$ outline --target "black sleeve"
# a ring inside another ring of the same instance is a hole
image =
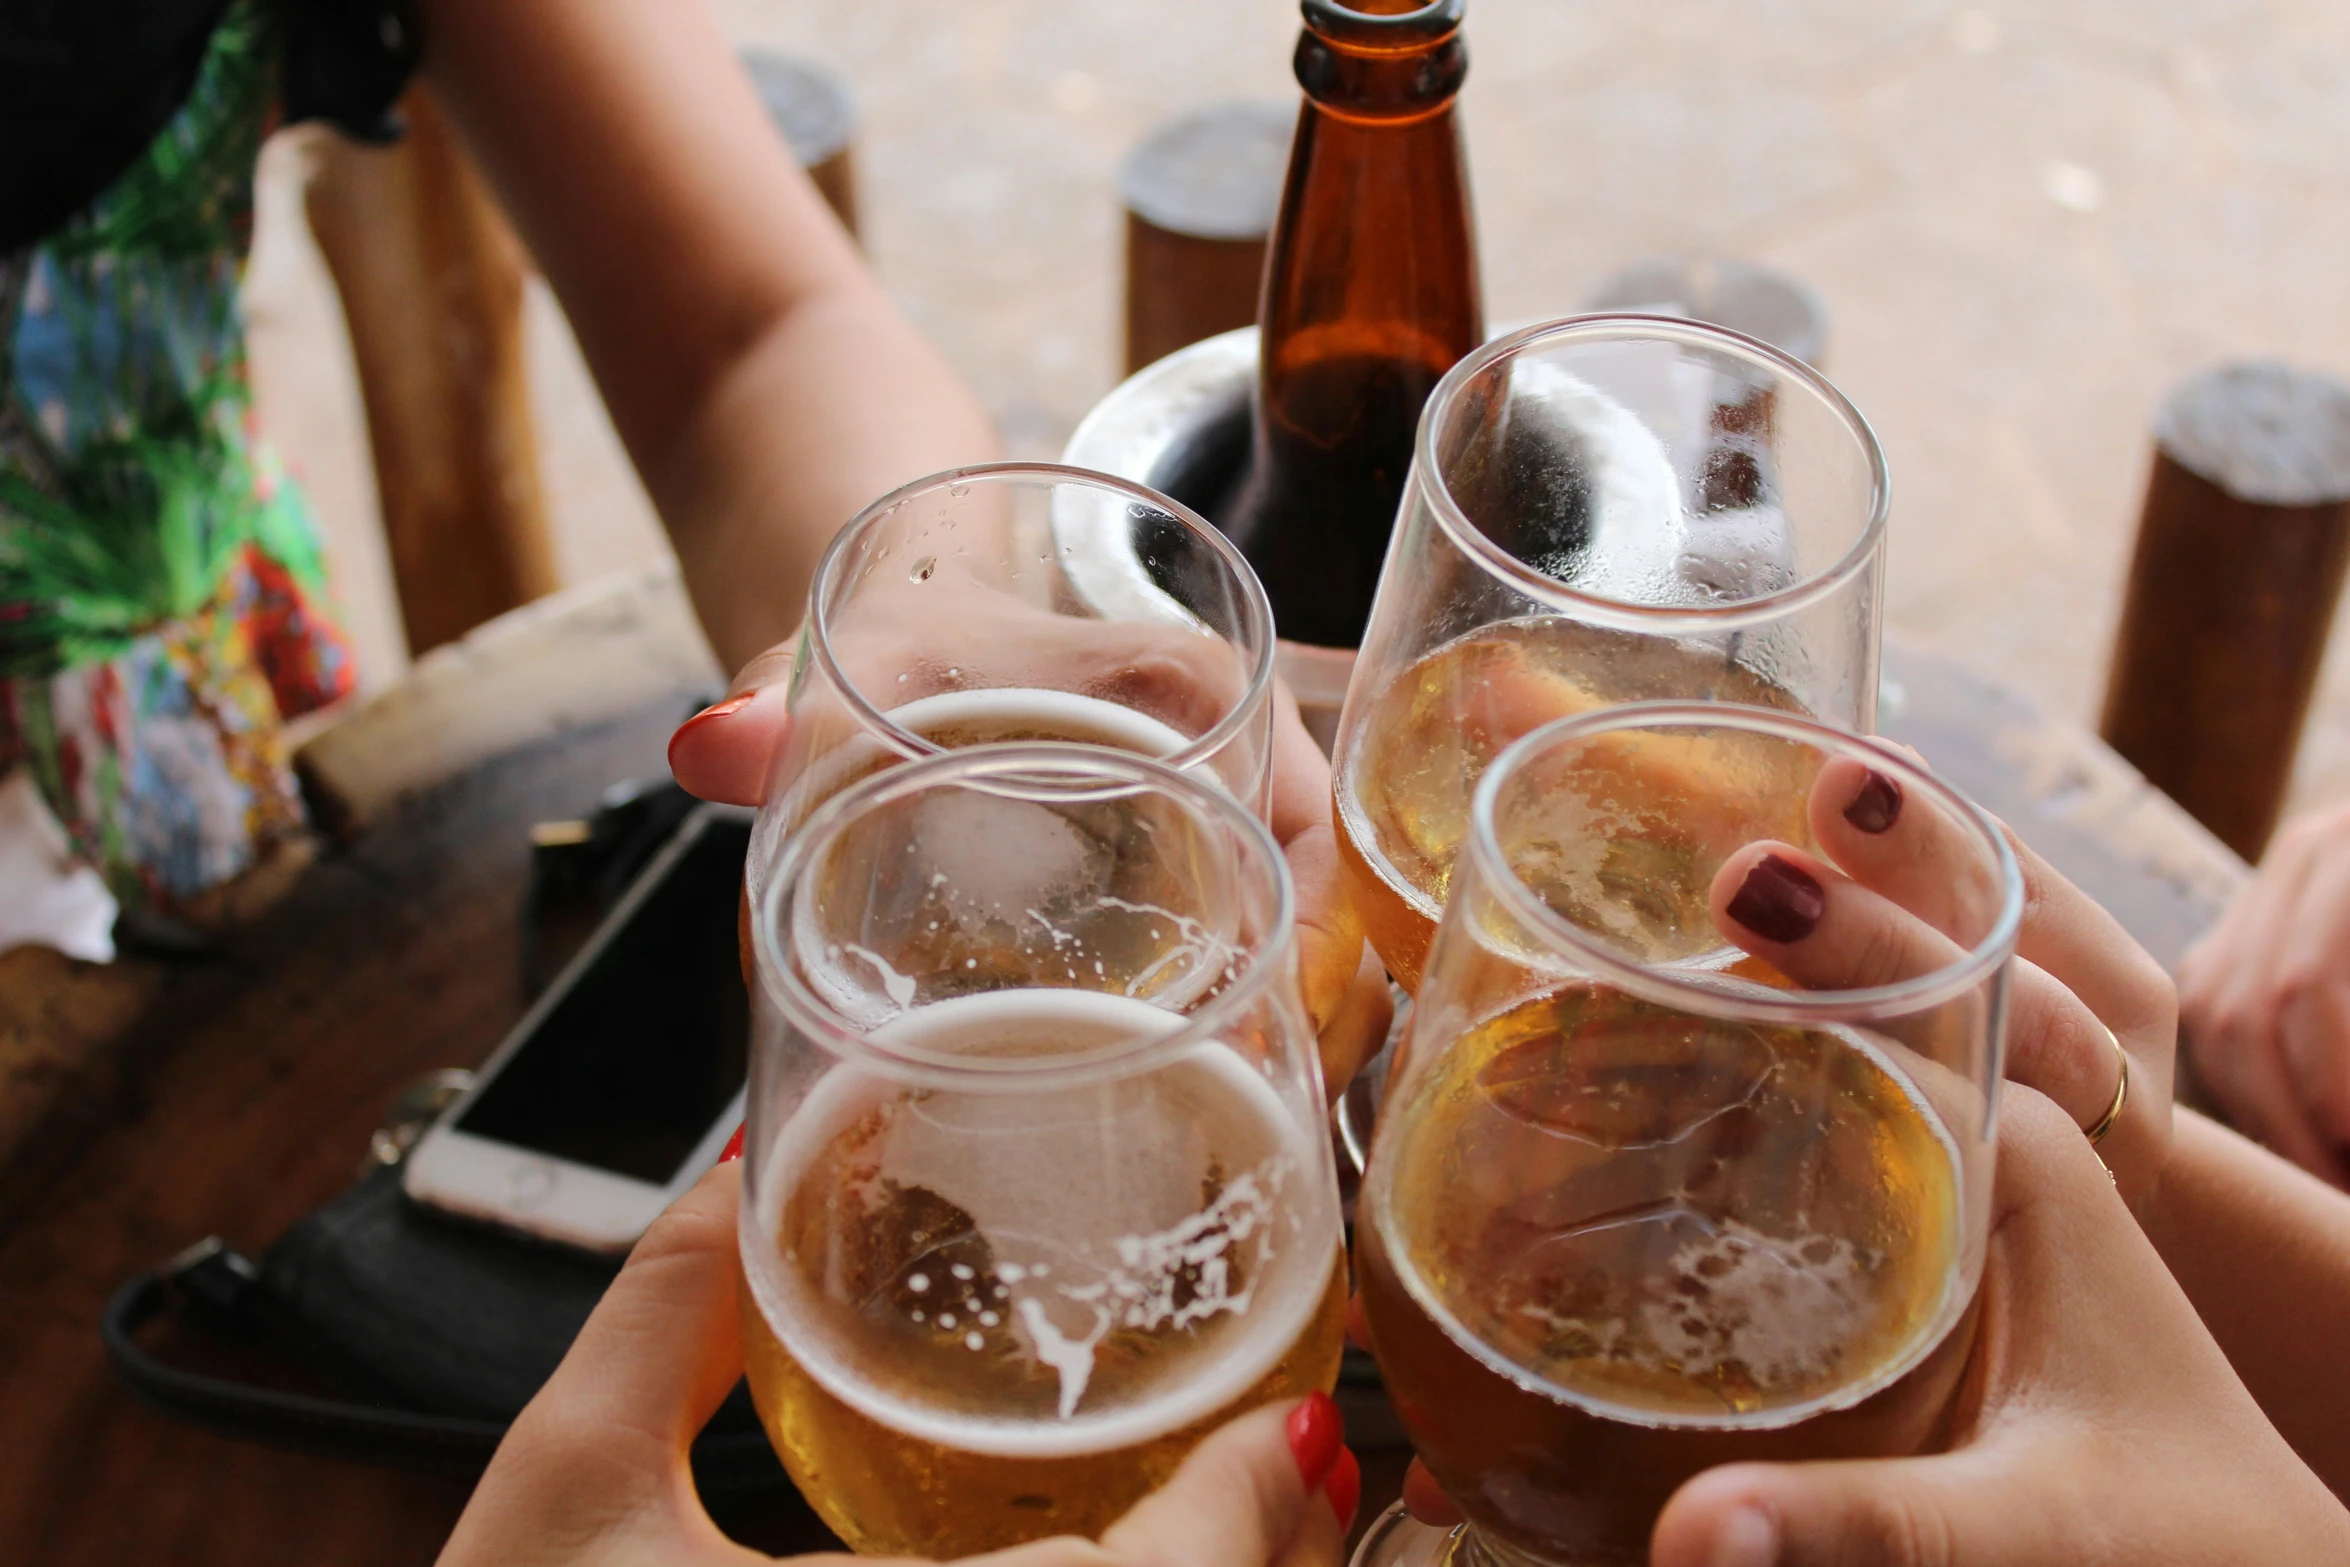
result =
[[[411,0],[287,0],[283,109],[288,122],[324,119],[358,140],[380,143],[395,139],[399,128],[392,108],[417,67],[423,43]]]
[[[53,232],[133,163],[185,102],[228,0],[9,0],[0,7],[0,256]]]
[[[43,238],[94,199],[135,162],[185,102],[230,0],[0,0],[0,257]],[[398,134],[392,108],[417,67],[422,40],[411,0],[280,0],[284,43],[282,102],[287,121],[326,120],[362,141],[387,142]]]

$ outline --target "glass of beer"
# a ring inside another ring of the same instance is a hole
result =
[[[1413,467],[1339,729],[1333,775],[1342,855],[1373,943],[1400,985],[1415,991],[1482,770],[1511,742],[1547,720],[1634,700],[1721,700],[1803,713],[1861,733],[1873,728],[1879,663],[1881,562],[1888,494],[1884,457],[1868,425],[1841,393],[1805,365],[1756,340],[1684,319],[1618,315],[1570,318],[1501,337],[1460,361],[1435,389],[1420,418]]]
[[[1038,740],[1091,743],[1148,755],[1216,783],[1260,814],[1269,791],[1274,640],[1270,607],[1255,574],[1222,534],[1179,503],[1121,478],[1052,464],[997,463],[944,472],[905,486],[870,505],[832,541],[813,583],[789,690],[790,727],[774,758],[749,860],[751,898],[757,901],[784,838],[822,801],[858,778],[892,763],[984,743]]]
[[[747,1374],[762,1418],[790,1474],[826,1522],[858,1552],[954,1559],[1064,1532],[1094,1536],[1165,1479],[1201,1438],[1245,1409],[1333,1385],[1342,1348],[1346,1271],[1315,1043],[1297,980],[1290,882],[1267,830],[1220,787],[1161,763],[1089,745],[986,745],[883,770],[833,796],[791,839],[756,920],[758,1015],[749,1088],[741,1233]]]
[[[1378,1121],[1356,1216],[1358,1278],[1379,1368],[1420,1456],[1469,1521],[1449,1534],[1394,1513],[1372,1531],[1356,1567],[1447,1562],[1578,1567],[1644,1563],[1657,1514],[1684,1480],[1719,1463],[1910,1455],[1938,1444],[1974,1342],[1975,1292],[1986,1241],[2006,987],[2023,895],[2015,860],[1990,819],[1896,750],[1781,711],[1707,703],[1651,703],[1557,721],[1515,742],[1484,774],[1414,1017]],[[1930,877],[1904,866],[1915,941],[1868,946],[1821,924],[1799,978],[1733,946],[1713,910],[1732,907],[1757,841],[1827,859],[1821,840],[1872,772],[1899,788],[1907,833],[1935,847]]]

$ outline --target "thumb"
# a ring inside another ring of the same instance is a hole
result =
[[[1650,1559],[1654,1567],[1953,1567],[2021,1567],[2078,1559],[2081,1540],[2067,1543],[2068,1523],[2047,1510],[2049,1465],[2063,1460],[2053,1452],[2028,1465],[2015,1456],[1980,1447],[1959,1454],[1889,1461],[1843,1461],[1782,1465],[1742,1464],[1706,1471],[1676,1492],[1656,1526]]]
[[[691,1442],[743,1373],[738,1314],[740,1267],[736,1228],[741,1165],[733,1161],[716,1167],[648,1229],[582,1329],[568,1354],[522,1416],[543,1432],[591,1434],[599,1441],[646,1442],[682,1460]]]
[[[1205,1561],[1239,1567],[1337,1562],[1343,1537],[1336,1515],[1320,1489],[1309,1492],[1286,1431],[1293,1401],[1266,1406],[1230,1422],[1195,1449],[1164,1487],[1143,1500],[1101,1536],[1101,1544],[1119,1567],[1192,1567]]]
[[[668,746],[668,762],[675,781],[688,792],[708,801],[754,807],[763,804],[769,766],[788,725],[788,697],[796,653],[793,644],[781,644],[754,658],[739,672],[726,698],[693,716],[674,733]]]
[[[2182,1542],[2196,1523],[2177,1507],[2183,1497],[2225,1493],[2230,1477],[2215,1455],[2260,1450],[2263,1422],[2066,1113],[2036,1091],[2012,1084],[2002,1104],[1991,1230],[1981,1284],[1974,1398],[1960,1395],[1953,1450],[1927,1457],[1726,1466],[1697,1476],[1674,1493],[1652,1535],[1653,1567],[2013,1567],[2104,1559],[2116,1520],[2127,1520],[2132,1539]],[[2200,1433],[2207,1446],[2184,1466],[2164,1444],[2184,1432]],[[2162,1475],[2193,1473],[2190,1486]]]

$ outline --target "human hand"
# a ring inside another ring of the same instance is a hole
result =
[[[1383,968],[1368,947],[1338,860],[1328,762],[1305,729],[1289,691],[1276,684],[1268,824],[1289,866],[1296,889],[1298,955],[1304,1001],[1318,1036],[1326,1094],[1335,1099],[1384,1039],[1390,1022],[1390,997]],[[671,737],[668,762],[679,785],[703,799],[752,806],[763,803],[769,767],[789,728],[787,701],[795,648],[785,643],[746,664],[726,698],[692,718]],[[1124,668],[1154,689],[1186,684],[1192,665],[1161,646],[1126,645],[1138,636],[1168,637],[1162,628],[1030,614],[1007,635],[1070,634],[1057,628],[1098,628],[1081,644],[1089,660]],[[1146,705],[1165,711],[1175,698]]]
[[[2181,961],[2178,977],[2182,1030],[2203,1082],[2238,1127],[2337,1187],[2350,1188],[2350,805],[2296,820],[2279,835],[2253,882],[2240,893],[2221,920]]]
[[[1969,935],[1956,892],[1979,854],[1932,802],[1906,798],[1892,778],[1839,757],[1822,766],[1807,803],[1807,823],[1817,854],[1772,841],[1747,844],[1724,861],[1710,889],[1713,918],[1724,934],[1801,985],[1845,989],[1879,984],[1947,965],[1960,956],[1959,932]],[[2169,1148],[2175,1004],[2167,976],[2106,913],[2008,834],[2024,883],[2024,909],[2008,999],[2006,1075],[2046,1094],[2075,1115],[2075,1140],[2112,1105],[2117,1081],[2116,1042],[2131,1054],[2130,1087],[2121,1115],[2094,1153],[2109,1163],[2114,1185],[2125,1198],[2142,1198],[2157,1181]],[[1456,1523],[1460,1516],[1424,1468],[1414,1463],[1403,1494],[1415,1517],[1432,1524]]]
[[[1727,1465],[1692,1478],[1669,1500],[1652,1536],[1652,1567],[2015,1567],[2156,1561],[2183,1567],[2350,1559],[2350,1516],[2261,1414],[2062,1110],[2036,1092],[2014,1092],[2004,1108],[1972,1385],[1945,1452],[1922,1458]],[[1459,1513],[1415,1460],[1403,1493],[1415,1518],[1440,1526],[1459,1522]]]
[[[1854,988],[1884,983],[1954,961],[1962,931],[1950,891],[1973,852],[1933,802],[1907,800],[1892,778],[1841,757],[1823,766],[1808,802],[1810,832],[1826,858],[1782,844],[1752,844],[1727,859],[1713,884],[1713,913],[1724,934],[1805,986]],[[2007,832],[2024,881],[2023,915],[2011,977],[2005,1075],[2050,1097],[2086,1129],[2100,1122],[2114,1102],[2120,1075],[2116,1044],[2129,1056],[2127,1092],[2120,1114],[2096,1148],[2125,1198],[2134,1202],[2153,1189],[2170,1146],[2177,1003],[2170,980],[2116,920]]]
[[[1723,1466],[1692,1479],[1669,1501],[1652,1538],[1654,1567],[1791,1567],[1866,1562],[1875,1567],[2007,1567],[2159,1561],[2177,1567],[2350,1560],[2350,1516],[2265,1419],[2138,1226],[2130,1220],[2064,1112],[2036,1093],[2016,1092],[2004,1109],[1976,1367],[1982,1391],[1942,1455],[1895,1460]]]
[[[557,1371],[507,1434],[439,1559],[440,1567],[748,1567],[773,1559],[727,1540],[698,1501],[688,1463],[692,1439],[743,1373],[736,1304],[741,1286],[736,1231],[740,1165],[728,1163],[713,1171],[648,1230]],[[988,1555],[986,1567],[1171,1567],[1209,1561],[1236,1567],[1336,1567],[1359,1494],[1359,1468],[1339,1440],[1335,1410],[1323,1399],[1268,1406],[1232,1422],[1198,1447],[1171,1479],[1094,1542],[1062,1537]],[[848,1567],[852,1557],[797,1557],[807,1567]]]

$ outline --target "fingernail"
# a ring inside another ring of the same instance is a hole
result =
[[[1773,1567],[1778,1558],[1778,1535],[1771,1517],[1752,1507],[1740,1507],[1724,1518],[1708,1560],[1708,1567]]]
[[[1339,1455],[1322,1488],[1343,1532],[1351,1529],[1359,1507],[1361,1491],[1361,1474],[1359,1462],[1351,1450],[1341,1446]]]
[[[747,1123],[739,1124],[722,1151],[717,1162],[723,1164],[740,1158],[743,1152]]]
[[[733,696],[707,707],[690,718],[674,732],[668,746],[668,752],[673,761],[678,747],[688,734],[697,728],[722,719],[740,710],[760,694],[754,690]]]
[[[1750,869],[1726,911],[1743,926],[1769,941],[1784,944],[1800,941],[1812,933],[1824,913],[1824,888],[1806,870],[1775,854],[1767,854]]]
[[[1903,804],[1902,792],[1894,781],[1871,768],[1861,788],[1843,812],[1845,819],[1858,830],[1874,835],[1884,833],[1898,820]]]
[[[1286,1434],[1305,1489],[1309,1494],[1321,1488],[1343,1451],[1343,1421],[1331,1396],[1318,1391],[1308,1396],[1287,1418]]]

